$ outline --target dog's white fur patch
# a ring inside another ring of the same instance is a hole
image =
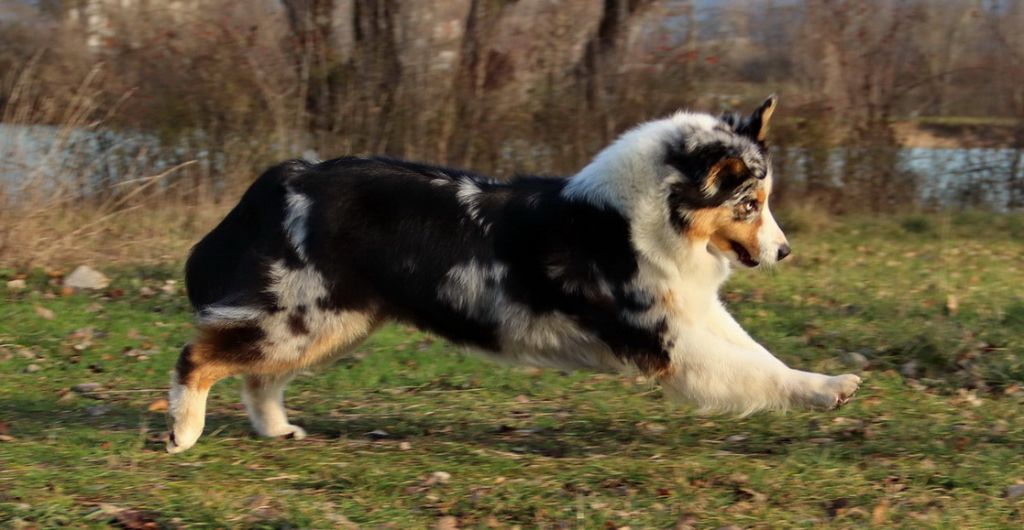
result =
[[[471,179],[465,177],[458,180],[458,189],[456,193],[456,197],[460,204],[465,208],[467,217],[473,222],[477,224],[486,234],[490,228],[490,224],[485,222],[481,214],[479,203],[479,198],[482,192],[478,184]]]
[[[286,196],[286,205],[285,218],[283,223],[285,232],[295,251],[302,260],[306,260],[307,256],[305,250],[306,241],[308,230],[308,217],[312,202],[306,195],[289,190]]]
[[[506,271],[502,264],[484,265],[474,260],[450,269],[438,292],[438,297],[469,316],[484,322],[500,324],[501,354],[478,352],[499,362],[539,367],[566,369],[587,369],[599,371],[620,371],[629,369],[628,364],[621,361],[597,338],[581,329],[570,317],[556,311],[539,316],[524,305],[514,301],[505,293],[502,284]]]
[[[622,135],[573,178],[562,192],[565,197],[615,209],[630,220],[632,240],[642,269],[637,280],[643,289],[659,294],[663,299],[648,312],[627,316],[638,324],[650,326],[664,317],[671,342],[671,370],[659,378],[668,396],[696,404],[702,410],[746,414],[765,409],[779,410],[799,406],[832,406],[855,388],[853,375],[838,382],[827,376],[791,369],[751,338],[727,312],[718,298],[718,290],[731,273],[730,260],[705,242],[695,242],[681,236],[668,221],[667,190],[680,176],[664,162],[666,144],[684,139],[690,149],[713,141],[734,145],[751,171],[765,176],[770,191],[772,174],[755,144],[732,133],[720,120],[709,115],[680,112],[666,119],[643,124]],[[758,235],[760,262],[772,265],[785,238],[765,203]]]
[[[265,314],[262,309],[243,306],[212,305],[204,308],[199,312],[198,319],[198,324],[203,327],[217,327],[232,326],[259,321]]]
[[[244,381],[242,393],[242,401],[248,413],[254,429],[262,436],[270,437],[289,436],[295,439],[303,439],[306,435],[305,429],[289,423],[284,403],[284,390],[287,384],[292,379],[293,373],[273,376],[248,375]]]

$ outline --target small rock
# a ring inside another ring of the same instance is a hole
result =
[[[900,372],[904,377],[909,378],[917,378],[919,371],[919,365],[917,361],[912,360],[903,364],[900,368]]]
[[[145,298],[153,297],[157,292],[148,286],[144,286],[139,289],[139,295]]]
[[[1024,497],[1024,484],[1015,484],[1008,487],[1003,495],[1009,500],[1015,500],[1019,498]]]
[[[374,440],[378,440],[390,437],[390,433],[381,429],[376,429],[365,434],[371,439]]]
[[[64,279],[63,286],[79,289],[87,289],[94,290],[106,288],[110,284],[110,280],[100,272],[85,265],[80,265],[69,275]]]
[[[53,320],[55,317],[55,313],[51,310],[41,306],[35,306],[34,309],[36,315],[46,320]]]
[[[425,482],[426,485],[443,484],[448,483],[452,476],[448,473],[443,471],[434,471]]]
[[[98,391],[102,389],[102,385],[98,383],[82,383],[76,385],[72,387],[72,390],[78,393],[89,393]]]
[[[8,290],[16,291],[25,289],[26,283],[24,279],[15,279],[6,282],[6,286]]]
[[[16,439],[12,436],[7,434],[0,434],[0,442],[10,442],[15,440]]]
[[[98,405],[85,409],[87,414],[95,417],[104,415],[110,411],[111,407],[104,405]]]
[[[726,441],[730,443],[737,443],[745,441],[747,439],[747,435],[737,434],[736,435],[732,435],[726,438]]]
[[[403,451],[406,451],[411,450],[412,447],[411,443],[404,441],[399,444],[399,449]]]
[[[29,364],[25,369],[26,374],[27,373],[33,373],[38,371],[42,368],[37,364],[32,363],[34,364]]]
[[[434,530],[458,530],[458,522],[456,517],[452,516],[443,516],[438,519],[433,526]]]
[[[847,351],[841,357],[841,362],[847,366],[856,369],[863,369],[870,363],[866,356],[859,352],[855,351]]]
[[[530,402],[530,400],[527,396],[520,394],[521,395],[517,395],[514,399],[517,403],[525,404]]]

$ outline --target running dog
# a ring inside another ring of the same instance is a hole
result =
[[[243,400],[255,429],[261,436],[303,438],[306,431],[288,421],[283,401],[284,387],[297,371],[343,356],[386,321],[406,322],[504,362],[530,366],[644,374],[659,382],[668,396],[693,403],[700,409],[745,414],[768,409],[807,408],[832,409],[848,401],[861,381],[856,375],[829,376],[789,368],[749,336],[726,311],[717,294],[732,269],[774,265],[791,251],[768,206],[774,178],[764,138],[777,100],[772,96],[749,116],[681,112],[627,131],[572,178],[519,177],[504,183],[464,171],[379,157],[346,157],[320,163],[289,160],[260,175],[225,219],[193,248],[185,269],[189,300],[197,312],[198,335],[182,351],[171,380],[167,451],[177,453],[193,446],[203,431],[207,396],[212,384],[229,375],[244,375]]]

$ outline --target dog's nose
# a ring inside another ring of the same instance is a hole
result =
[[[778,250],[777,261],[780,261],[787,257],[791,252],[791,247],[787,244],[783,244]]]

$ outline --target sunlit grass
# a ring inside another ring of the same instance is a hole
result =
[[[742,419],[703,417],[663,403],[659,389],[631,378],[501,368],[461,353],[442,341],[402,326],[389,326],[332,369],[299,378],[288,390],[293,419],[312,434],[303,442],[253,438],[238,400],[238,382],[230,379],[213,389],[206,433],[195,448],[179,456],[167,455],[158,439],[166,424],[162,412],[147,410],[161,394],[178,351],[190,334],[190,317],[179,284],[161,291],[178,274],[175,267],[106,270],[116,281],[105,293],[66,296],[41,273],[29,274],[27,290],[5,293],[0,320],[0,519],[4,525],[106,527],[143,510],[142,519],[186,527],[338,527],[392,523],[394,528],[423,528],[450,514],[463,527],[667,528],[682,520],[699,527],[877,527],[1006,528],[1024,525],[1023,501],[1003,498],[1007,487],[1024,480],[1024,367],[1024,246],[1019,218],[980,216],[926,216],[909,223],[901,219],[844,220],[822,229],[809,226],[792,234],[794,257],[770,273],[737,272],[723,296],[750,331],[790,364],[820,371],[846,371],[842,356],[855,351],[866,358],[865,386],[850,406],[835,413],[764,414]],[[85,382],[100,383],[106,392],[82,394],[68,389]],[[55,318],[47,321],[35,308],[51,309]],[[451,474],[447,481],[430,477],[437,471]],[[4,281],[26,271],[8,270]]]

